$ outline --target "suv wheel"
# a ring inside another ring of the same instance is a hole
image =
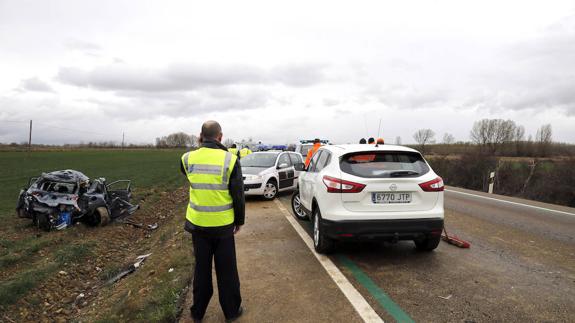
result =
[[[308,216],[305,212],[302,207],[300,198],[299,191],[296,191],[292,196],[291,202],[292,210],[297,219],[302,220],[309,220]]]
[[[110,217],[107,208],[102,206],[95,209],[92,214],[88,215],[84,218],[83,217],[83,222],[90,226],[103,226],[107,225],[110,221]]]
[[[414,240],[417,249],[423,251],[432,251],[438,247],[439,243],[441,240],[441,236],[428,236],[427,238]]]
[[[272,200],[276,197],[278,190],[277,184],[274,179],[270,179],[265,185],[263,196],[266,200]]]
[[[316,251],[321,254],[326,254],[332,251],[334,246],[334,241],[327,237],[325,235],[322,228],[321,221],[321,212],[317,206],[314,211],[313,220],[313,233],[314,247]]]
[[[100,222],[99,220],[99,225],[102,226],[103,226],[107,225],[110,221],[110,216],[108,211],[106,207],[98,207],[95,212],[96,214],[97,212]]]

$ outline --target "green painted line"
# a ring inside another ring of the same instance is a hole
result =
[[[364,287],[368,290],[368,291],[386,311],[389,314],[398,322],[410,322],[414,323],[415,321],[406,313],[380,288],[352,261],[345,256],[339,255],[337,257],[342,264],[348,269],[349,269],[356,280]]]

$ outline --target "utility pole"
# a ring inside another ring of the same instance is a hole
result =
[[[123,131],[122,140],[122,150],[124,150],[124,142],[125,138],[125,134]]]
[[[32,135],[32,120],[30,120],[29,133],[29,134],[28,151],[30,152],[31,151]]]

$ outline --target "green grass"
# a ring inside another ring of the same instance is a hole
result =
[[[55,261],[61,264],[76,263],[80,262],[88,256],[93,255],[93,251],[94,243],[84,243],[82,244],[73,244],[67,245],[61,248],[56,252],[55,257]]]
[[[50,275],[56,271],[58,267],[57,264],[52,263],[45,266],[37,267],[28,271],[19,273],[15,279],[12,279],[6,282],[0,283],[0,308],[7,305],[13,304],[29,291],[34,288]]]
[[[44,281],[50,274],[54,274],[59,268],[63,268],[65,264],[72,263],[78,263],[84,260],[89,256],[93,255],[92,249],[94,245],[91,243],[84,243],[80,244],[71,244],[59,249],[51,262],[36,265],[30,270],[18,273],[7,281],[0,284],[0,307],[12,304],[28,292]]]
[[[37,177],[43,172],[65,169],[74,169],[82,172],[91,178],[104,177],[110,182],[119,179],[133,179],[132,184],[135,190],[148,188],[165,189],[175,188],[183,183],[177,163],[183,151],[179,150],[148,150],[126,151],[84,150],[77,151],[45,151],[28,153],[24,152],[0,152],[0,218],[14,216],[14,210],[20,189],[27,184],[30,177]]]
[[[54,242],[54,239],[47,237],[42,237],[38,238],[34,236],[28,238],[15,241],[5,240],[6,250],[0,254],[0,270],[3,270],[17,263],[34,255],[40,251]]]

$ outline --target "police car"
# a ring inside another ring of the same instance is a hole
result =
[[[266,200],[271,200],[275,198],[278,192],[297,189],[299,172],[295,170],[295,165],[303,163],[303,159],[301,154],[293,152],[275,151],[266,151],[264,152],[255,152],[241,159],[242,172],[244,181],[244,189],[246,195],[256,195],[263,196]]]

